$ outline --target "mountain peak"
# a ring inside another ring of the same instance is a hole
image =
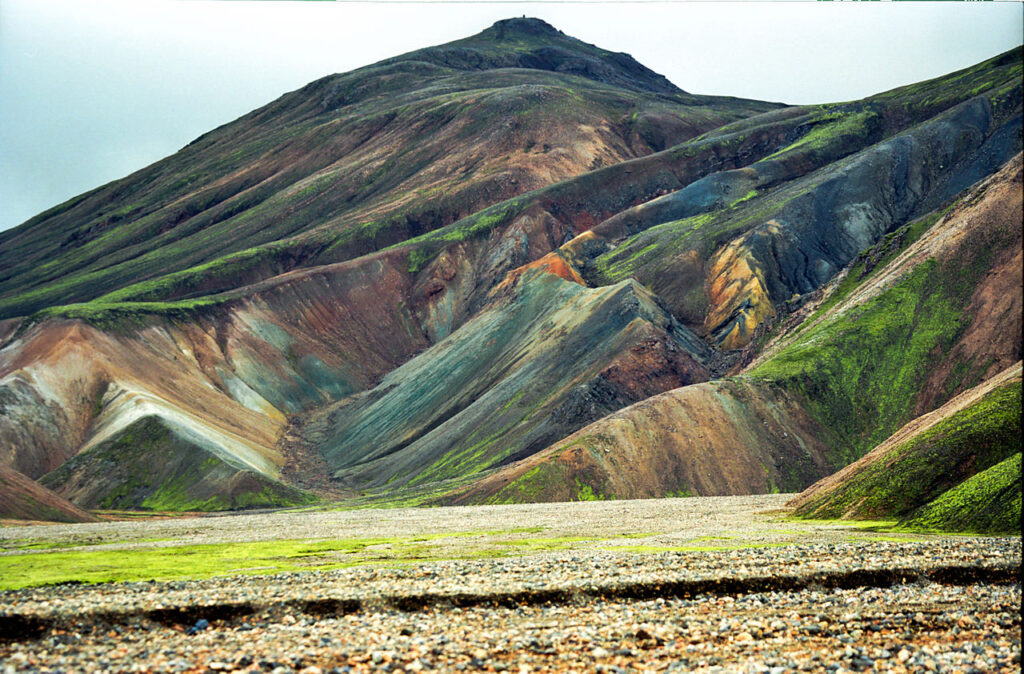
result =
[[[628,54],[607,51],[566,34],[541,19],[524,16],[500,20],[479,33],[460,40],[419,50],[380,62],[386,65],[402,61],[419,60],[459,70],[475,71],[510,68],[541,70],[576,76],[631,90],[679,96],[686,94],[662,76],[639,63]]]
[[[496,22],[489,28],[483,31],[482,35],[500,40],[513,37],[558,36],[565,36],[562,32],[540,18],[528,17],[524,16],[500,20]]]

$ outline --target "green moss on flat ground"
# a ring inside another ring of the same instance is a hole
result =
[[[81,541],[74,540],[52,541],[34,541],[28,540],[20,541],[16,539],[0,541],[0,550],[57,550],[69,548],[88,547],[108,544],[112,542],[98,537],[98,539]],[[172,538],[142,538],[133,540],[133,543],[170,542],[176,540]]]
[[[64,550],[0,555],[0,590],[70,582],[93,583],[207,578],[220,575],[267,574],[306,570],[324,570],[371,564],[401,564],[444,559],[468,559],[502,557],[565,549],[597,542],[648,537],[648,533],[630,534],[601,538],[582,536],[543,537],[529,535],[541,532],[540,526],[502,530],[471,531],[385,538],[291,540],[170,546],[148,546],[124,550]]]
[[[977,477],[1019,451],[1021,440],[1021,384],[1017,382],[996,389],[974,404],[942,421],[919,435],[895,447],[886,455],[833,489],[799,508],[796,514],[809,517],[888,517],[901,518],[938,498],[942,504],[931,509],[935,529],[973,530],[968,525],[972,517],[982,517],[981,513],[970,513],[973,504],[994,497],[985,488],[986,478]],[[969,478],[975,486],[945,497],[942,495]],[[955,517],[951,514],[957,507],[964,511]],[[950,520],[948,527],[943,524],[944,517]],[[1019,512],[1019,488],[1017,506]]]
[[[377,539],[325,540],[295,540],[140,548],[128,550],[91,550],[0,556],[0,589],[5,589],[71,582],[93,583],[196,578],[249,573],[275,573],[306,568],[345,567],[345,557],[373,547],[395,542],[391,539]],[[328,563],[323,558],[330,554],[337,555],[335,561]]]
[[[990,534],[1020,534],[1022,493],[1021,480],[1021,451],[1011,457],[973,476],[918,510],[903,521],[900,526],[911,529],[972,532]]]

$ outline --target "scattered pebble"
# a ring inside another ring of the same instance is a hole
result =
[[[460,559],[399,566],[372,566],[260,576],[232,576],[203,580],[55,586],[0,592],[0,629],[14,618],[45,625],[34,637],[0,633],[0,672],[42,671],[179,672],[257,671],[284,674],[334,674],[344,672],[630,672],[643,671],[700,672],[1019,671],[1021,643],[1019,566],[1021,559],[1021,538],[938,537],[908,541],[829,540],[773,547],[640,553],[588,548],[488,559]],[[1005,579],[995,584],[964,575],[932,582],[943,571],[1002,570]],[[854,572],[877,580],[849,589],[832,587],[829,579]],[[675,591],[694,582],[707,590],[687,596]],[[634,588],[627,599],[621,588]]]

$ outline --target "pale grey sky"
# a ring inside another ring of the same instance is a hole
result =
[[[729,95],[794,103],[819,103],[854,99],[965,67],[1020,44],[1024,21],[1024,6],[1019,2],[975,3],[652,2],[556,3],[261,2],[182,0],[0,0],[0,231],[77,194],[120,177],[176,151],[196,137],[318,77],[359,67],[400,53],[474,34],[499,19],[522,15],[541,17],[566,33],[613,51],[625,51],[690,93]]]

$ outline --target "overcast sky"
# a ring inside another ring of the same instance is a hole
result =
[[[526,14],[543,18],[566,33],[613,51],[625,51],[690,93],[730,95],[792,103],[818,103],[854,99],[965,67],[1020,44],[1024,21],[1022,3],[845,3],[717,2],[519,3],[259,2],[183,0],[0,0],[0,231],[77,194],[123,176],[177,150],[206,131],[324,75],[349,70],[400,53],[474,34],[499,19]]]

